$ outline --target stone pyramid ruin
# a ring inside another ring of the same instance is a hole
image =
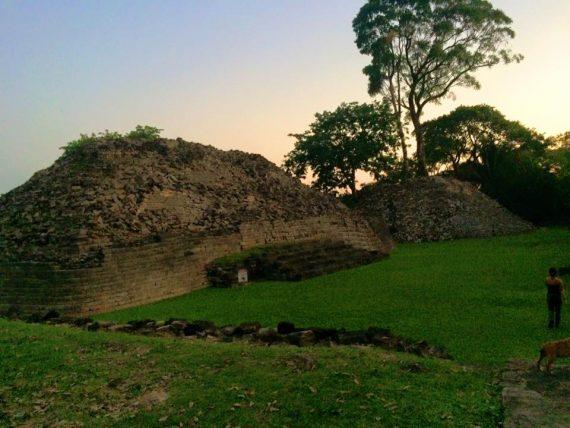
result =
[[[334,240],[385,256],[391,248],[390,236],[378,237],[364,220],[334,199],[307,187],[261,156],[237,151],[225,151],[179,139],[135,139],[109,134],[67,148],[64,155],[48,168],[34,174],[28,182],[0,197],[0,309],[15,306],[27,312],[52,308],[71,313],[92,313],[141,304],[185,293],[205,286],[204,266],[215,258],[257,246],[272,244],[320,240]]]
[[[363,188],[355,211],[368,220],[370,225],[382,234],[391,233],[397,242],[420,242],[446,240],[464,238],[474,238],[521,233],[532,230],[532,224],[523,220],[480,191],[472,184],[451,178],[437,176],[417,179],[403,184],[375,184]],[[388,225],[389,231],[385,230]]]

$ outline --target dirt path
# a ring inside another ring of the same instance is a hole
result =
[[[510,360],[502,376],[502,399],[505,410],[505,420],[504,427],[508,428],[515,427],[570,427],[570,365],[566,362],[558,361],[551,375],[536,370],[532,362],[520,360]]]

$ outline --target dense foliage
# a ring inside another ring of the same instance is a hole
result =
[[[486,105],[468,107],[461,106],[450,113],[425,123],[424,132],[426,143],[426,159],[428,168],[433,172],[449,173],[460,179],[477,183],[485,193],[494,198],[512,211],[536,223],[550,223],[568,220],[568,178],[568,164],[567,151],[562,145],[552,152],[553,141],[515,121],[508,120],[498,110]]]
[[[305,178],[309,171],[313,177],[312,186],[325,191],[342,190],[348,188],[353,195],[356,191],[356,172],[360,170],[368,172],[377,178],[392,170],[396,162],[396,152],[397,140],[393,116],[387,103],[361,104],[355,102],[341,104],[336,110],[315,114],[316,120],[309,126],[309,130],[301,134],[290,134],[297,140],[294,148],[286,157],[284,167],[298,178]]]
[[[370,95],[381,94],[390,100],[399,128],[400,141],[406,162],[405,136],[402,127],[405,111],[413,125],[416,142],[417,169],[419,175],[427,175],[421,118],[425,106],[430,103],[436,103],[450,94],[454,86],[470,87],[478,89],[480,85],[474,74],[480,68],[491,67],[502,62],[520,61],[522,57],[511,52],[506,45],[514,35],[509,17],[485,0],[368,0],[353,21],[353,27],[357,37],[356,43],[361,53],[371,56],[371,63],[363,69],[368,78]]]

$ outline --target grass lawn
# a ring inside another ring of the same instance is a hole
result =
[[[496,426],[501,416],[497,389],[489,377],[472,368],[464,368],[455,362],[420,358],[405,354],[385,352],[375,348],[337,347],[296,348],[282,345],[270,347],[242,344],[226,344],[103,333],[92,333],[69,328],[27,324],[0,319],[0,426],[234,426],[346,426],[357,427],[380,426]]]
[[[99,315],[100,319],[123,321],[146,318],[163,319],[175,317],[212,320],[220,324],[257,320],[268,326],[287,319],[299,325],[363,328],[373,325],[389,327],[398,334],[446,346],[457,360],[445,361],[363,347],[324,347],[298,348],[282,345],[267,347],[242,343],[226,344],[101,332],[95,333],[59,326],[36,325],[0,320],[0,426],[367,426],[496,426],[502,419],[499,389],[494,379],[508,357],[535,358],[541,341],[569,336],[569,324],[563,315],[564,326],[554,333],[546,330],[544,275],[549,266],[570,266],[570,231],[566,229],[545,229],[521,236],[415,245],[400,245],[389,259],[371,265],[297,283],[266,282],[235,289],[207,289],[160,303]]]
[[[388,327],[399,334],[445,346],[459,362],[497,367],[512,357],[533,358],[537,356],[539,344],[550,339],[570,336],[570,322],[566,321],[570,313],[563,313],[563,327],[554,333],[546,330],[546,317],[544,279],[549,266],[570,266],[570,229],[542,229],[532,233],[516,236],[421,244],[399,245],[389,259],[370,265],[296,283],[262,282],[241,288],[227,289],[206,289],[181,297],[145,306],[99,315],[100,319],[123,321],[148,318],[159,319],[178,317],[189,319],[210,319],[219,324],[258,321],[269,327],[284,319],[300,325],[363,328],[373,325]]]

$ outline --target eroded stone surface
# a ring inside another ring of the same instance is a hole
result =
[[[521,219],[481,192],[471,184],[451,178],[435,177],[426,177],[402,184],[379,184],[363,189],[356,209],[371,225],[381,235],[386,233],[385,224],[387,223],[395,240],[402,242],[413,242],[434,241],[473,237],[485,237],[525,232],[532,230],[533,225]]]
[[[35,174],[28,182],[0,197],[0,260],[51,262],[68,267],[99,266],[104,256],[104,249],[111,245],[120,247],[157,239],[166,233],[230,234],[238,232],[242,224],[263,221],[288,221],[328,215],[351,215],[348,209],[336,200],[304,185],[261,156],[237,151],[224,151],[200,144],[177,140],[138,141],[125,139],[108,139],[87,144],[78,152],[62,156],[51,166]]]
[[[502,375],[502,399],[505,410],[505,421],[504,426],[508,428],[523,427],[555,427],[559,428],[570,427],[570,366],[562,365],[560,360],[553,371],[552,376],[537,370],[532,362],[511,359]]]

